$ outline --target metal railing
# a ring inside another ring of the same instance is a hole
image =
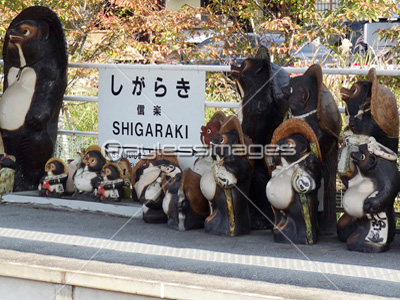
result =
[[[162,65],[160,69],[167,70],[190,70],[210,72],[230,72],[231,70],[230,66],[191,65]],[[68,68],[77,68],[94,69],[98,70],[103,69],[117,69],[122,71],[131,68],[132,65],[126,64],[110,64],[88,63],[70,63]],[[345,68],[322,68],[323,75],[367,75],[369,69]],[[81,137],[89,137],[93,139],[99,137],[97,132],[63,130],[59,129],[59,136],[67,136],[74,137],[75,140]],[[236,102],[221,102],[205,101],[205,107],[226,108],[236,109],[240,107],[240,103]],[[64,95],[64,101],[83,102],[98,102],[98,97],[92,96],[84,96]],[[400,76],[400,70],[384,69],[377,69],[375,74],[385,76]],[[308,69],[305,67],[284,67],[282,68],[291,74],[303,73]],[[144,69],[148,70],[148,69],[152,68],[152,65],[135,65],[135,68]],[[344,107],[339,107],[339,112],[344,113]],[[160,68],[159,64],[156,68]]]

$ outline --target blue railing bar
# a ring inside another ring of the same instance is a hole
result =
[[[136,68],[143,69],[152,69],[154,68],[162,70],[194,70],[210,72],[230,72],[231,68],[228,64],[227,66],[219,65],[183,65],[145,64],[134,64]],[[117,64],[109,63],[105,64],[99,63],[69,63],[68,66],[72,68],[81,68],[104,69],[116,68],[122,70],[131,68],[132,64]],[[322,72],[325,74],[350,75],[366,75],[371,67],[364,68],[366,69],[358,68],[322,68]],[[391,69],[376,69],[376,74],[386,76],[400,76],[400,69],[393,70]],[[289,73],[304,73],[308,68],[306,67],[282,67]],[[0,65],[3,65],[3,60],[0,60]]]
[[[68,95],[64,95],[63,100],[66,101],[71,101],[88,102],[98,102],[98,97],[86,96],[78,96]]]
[[[240,104],[241,103],[235,102],[219,102],[205,101],[205,107],[209,107],[226,108],[239,108]]]
[[[192,71],[221,72],[231,72],[231,66],[211,65],[176,65],[170,64],[172,65],[163,64],[119,64],[105,63],[107,64],[99,63],[69,63],[69,67],[76,68],[82,68],[105,69],[115,69],[119,70],[130,69],[133,65],[137,68],[143,70],[151,70],[155,69],[164,70]]]
[[[231,66],[213,65],[175,65],[149,64],[145,65],[139,64],[135,64],[135,67],[142,69],[151,69],[156,68],[163,70],[195,70],[213,72],[231,72]],[[105,69],[116,68],[122,70],[126,68],[131,68],[132,64],[111,64],[89,63],[70,63],[68,66],[78,68],[88,68]],[[322,68],[322,72],[325,74],[350,75],[366,75],[370,68],[363,69],[351,68]],[[400,70],[380,69],[376,69],[376,74],[386,76],[400,76]],[[308,68],[306,67],[282,67],[289,73],[304,73]]]
[[[340,113],[343,114],[345,113],[345,107],[338,107]],[[400,109],[398,109],[398,113],[400,116]]]
[[[240,107],[240,103],[236,102],[217,102],[205,101],[205,107],[209,107],[226,108],[232,108],[236,109]],[[343,114],[345,113],[345,107],[338,107],[340,113]],[[400,116],[400,110],[399,108],[398,113]]]
[[[67,135],[76,136],[93,137],[98,138],[98,132],[81,131],[63,130],[58,130],[58,135]]]
[[[322,68],[322,73],[324,74],[339,75],[367,75],[367,74],[371,67],[369,67],[365,69],[351,68]],[[391,69],[376,69],[376,73],[377,75],[388,76],[400,76],[400,69],[393,70]],[[305,67],[281,67],[289,73],[293,74],[294,73],[303,73],[309,68]]]
[[[63,99],[64,101],[81,102],[98,102],[98,97],[86,96],[78,96],[68,95],[64,95]],[[0,92],[0,97],[1,97],[3,93]]]
[[[152,64],[143,65],[141,64],[136,64],[134,65],[140,69],[152,69],[154,68],[162,70],[194,70],[210,72],[231,72],[231,66],[213,65],[166,65],[158,64],[160,65]],[[122,70],[126,68],[128,69],[133,65],[129,64],[111,64],[89,63],[70,63],[68,66],[78,68],[86,68],[107,69],[114,68]],[[363,69],[351,68],[322,68],[323,74],[350,75],[366,75],[370,68]],[[386,76],[400,76],[400,70],[382,69],[376,69],[376,74]],[[304,73],[308,68],[306,67],[281,67],[289,73]]]

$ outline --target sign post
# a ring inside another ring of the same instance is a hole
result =
[[[168,69],[159,65],[148,65],[145,69],[143,65],[120,68],[116,65],[112,67],[99,70],[99,143],[114,160],[118,160],[122,157],[127,157],[133,165],[144,155],[159,149],[174,151],[178,156],[182,167],[186,168],[192,166],[195,159],[195,145],[200,145],[200,129],[204,122],[205,76],[205,71]]]

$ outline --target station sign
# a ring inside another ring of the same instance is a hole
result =
[[[170,68],[160,65],[133,65],[128,67],[115,65],[99,69],[99,78],[98,112],[99,120],[99,143],[113,160],[117,161],[122,157],[127,157],[133,165],[145,155],[153,151],[160,149],[172,151],[176,153],[183,168],[192,166],[196,157],[195,146],[200,144],[200,129],[204,122],[205,78],[205,71],[186,69]]]

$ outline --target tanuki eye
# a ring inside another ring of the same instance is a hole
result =
[[[363,154],[362,153],[361,159],[364,160],[365,160],[366,156]]]

